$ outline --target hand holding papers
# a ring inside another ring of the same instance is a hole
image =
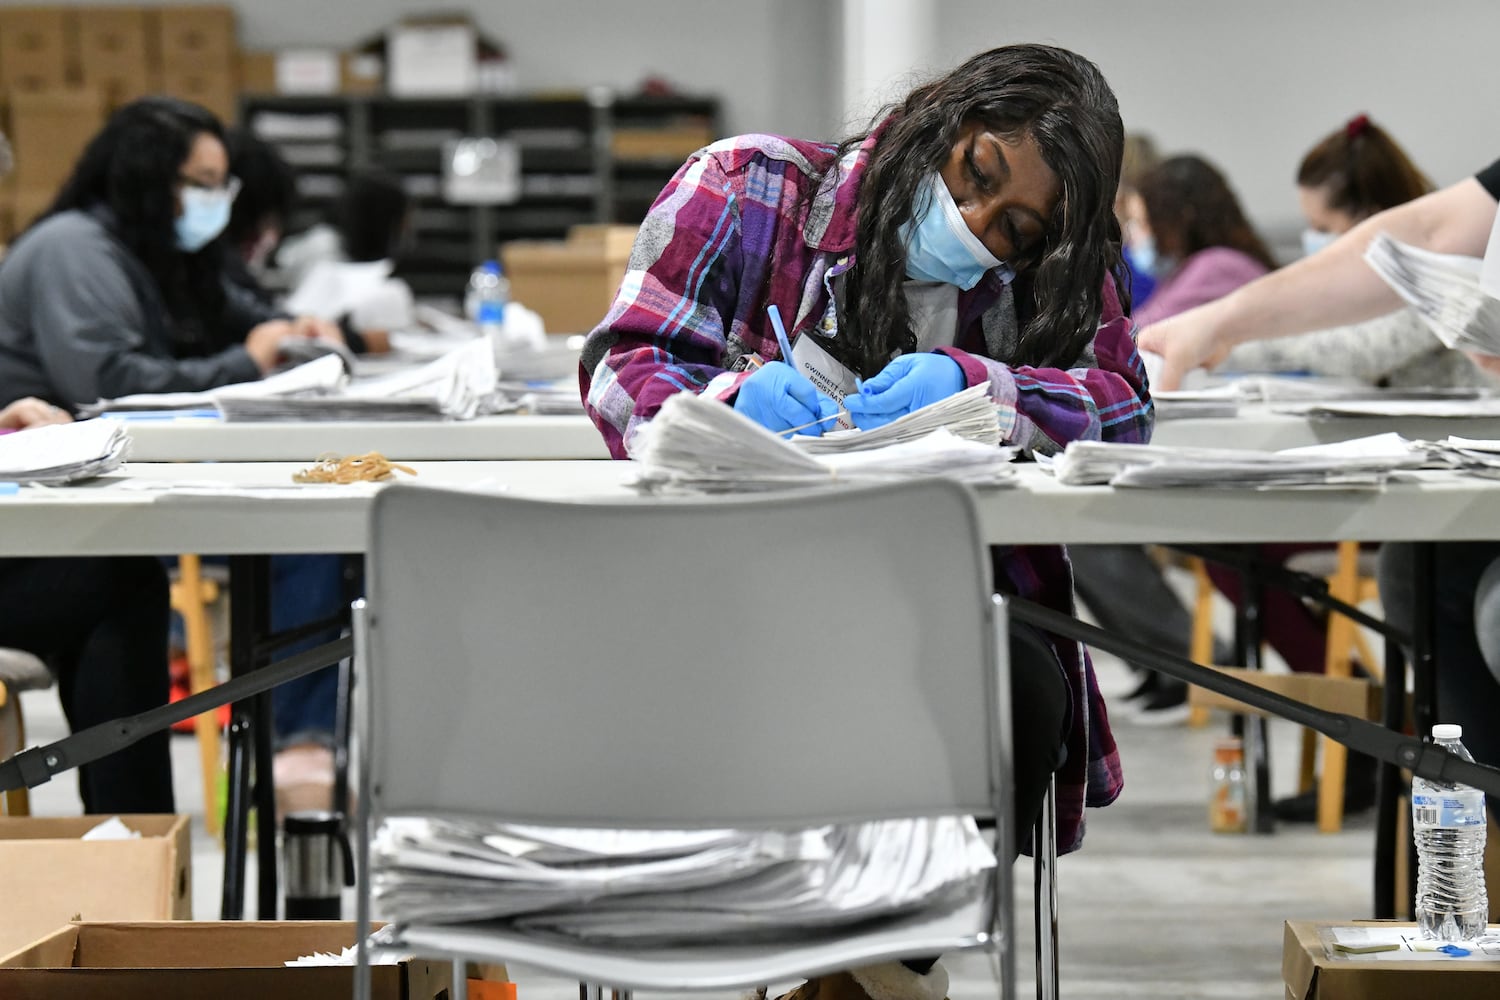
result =
[[[0,481],[55,485],[91,478],[113,471],[123,464],[129,445],[129,437],[122,422],[110,420],[88,420],[83,422],[40,426],[0,437]]]
[[[926,476],[942,476],[977,485],[1003,485],[1015,477],[1010,464],[1016,449],[999,447],[1000,434],[994,408],[981,385],[915,411],[875,430],[831,432],[818,439],[800,436],[787,439],[763,427],[717,400],[682,392],[668,399],[656,417],[637,432],[630,444],[631,456],[643,467],[636,486],[648,491],[674,490],[717,492],[777,489],[842,481],[879,481]]]
[[[1481,286],[1482,259],[1437,253],[1402,243],[1381,232],[1371,242],[1365,253],[1365,260],[1427,323],[1439,340],[1450,348],[1500,356],[1500,300]]]

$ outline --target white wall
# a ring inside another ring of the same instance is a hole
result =
[[[402,16],[468,8],[482,31],[505,44],[516,65],[523,90],[576,89],[598,83],[629,91],[647,75],[664,76],[685,90],[722,96],[726,126],[730,132],[767,131],[821,139],[835,134],[838,124],[835,66],[835,4],[819,0],[555,0],[229,0],[238,9],[241,45],[256,49],[303,45],[346,46],[375,34]],[[79,6],[119,3],[123,0],[62,0]]]
[[[1388,129],[1439,186],[1458,180],[1500,157],[1500,111],[1493,46],[1500,42],[1500,3],[1495,0],[1150,0],[940,0],[939,53],[949,64],[990,46],[1021,41],[1047,42],[1076,50],[1096,61],[1118,94],[1126,127],[1151,132],[1164,152],[1199,152],[1224,169],[1255,221],[1273,237],[1301,225],[1293,190],[1296,166],[1311,144],[1361,110]]]

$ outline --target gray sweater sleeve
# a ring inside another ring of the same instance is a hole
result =
[[[1352,377],[1370,384],[1378,383],[1421,359],[1444,350],[1442,344],[1412,309],[1402,309],[1358,324],[1336,327],[1292,337],[1253,341],[1236,346],[1218,370],[1225,372],[1307,372],[1315,375]]]
[[[179,360],[149,354],[145,332],[147,317],[115,248],[105,241],[52,239],[33,248],[29,302],[29,324],[34,332],[38,353],[60,400],[76,406],[141,392],[196,391],[260,378],[259,368],[242,347],[236,346],[206,358]]]

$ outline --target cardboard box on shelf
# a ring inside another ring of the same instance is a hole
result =
[[[713,130],[707,125],[692,124],[659,128],[622,127],[617,129],[611,137],[612,154],[617,161],[679,162],[714,140]]]
[[[191,852],[189,816],[126,815],[119,817],[127,827],[142,834],[138,839],[82,841],[81,837],[109,817],[0,817],[0,881],[4,894],[4,919],[0,921],[0,955],[32,944],[77,916],[87,920],[154,920],[191,918]],[[0,996],[14,995],[0,985]]]
[[[18,235],[32,224],[52,203],[62,182],[60,177],[54,186],[45,188],[21,188],[14,191],[10,199],[11,217],[14,235]]]
[[[502,263],[510,282],[512,299],[541,315],[549,333],[587,333],[604,317],[624,277],[634,231],[633,227],[581,226],[571,230],[568,241],[514,241],[501,246]],[[628,240],[623,231],[632,233]]]
[[[339,93],[342,80],[341,53],[334,48],[309,48],[283,49],[276,54],[275,79],[275,91],[280,94],[303,95],[330,95]]]
[[[165,6],[154,9],[157,54],[162,66],[170,70],[204,72],[215,71],[226,75],[233,72],[237,58],[236,23],[234,10],[227,6],[200,6]]]
[[[296,922],[216,922],[72,923],[0,958],[0,996],[44,1000],[65,1000],[86,995],[119,1000],[154,1000],[166,996],[218,997],[224,1000],[313,1000],[352,995],[354,966],[284,966],[285,962],[318,952],[338,953],[355,942],[353,922],[316,921]],[[371,996],[377,1000],[432,1000],[449,995],[451,964],[411,958],[397,965],[373,966]]]
[[[1331,927],[1415,928],[1412,923],[1354,920],[1349,921],[1289,921],[1285,923],[1282,967],[1285,1000],[1407,1000],[1418,997],[1441,997],[1445,1000],[1489,1000],[1500,995],[1500,960],[1471,957],[1457,959],[1435,953],[1430,957],[1392,952],[1363,955],[1332,955],[1321,931]]]
[[[195,103],[211,111],[226,125],[233,123],[238,117],[238,91],[235,77],[231,69],[191,69],[167,66],[160,73],[160,92]]]
[[[104,124],[106,113],[103,96],[96,88],[79,87],[30,92],[11,93],[9,138],[14,149],[15,165],[13,179],[17,192],[53,192],[69,174],[84,148]],[[18,204],[18,216],[23,214]]]
[[[81,79],[84,84],[98,88],[103,93],[108,107],[113,108],[155,91],[155,79],[152,71],[157,61],[153,54],[155,40],[150,30],[150,20],[145,7],[113,7],[81,8],[77,10],[76,38]]]
[[[268,51],[254,51],[244,50],[238,54],[238,86],[242,93],[259,95],[276,93],[277,71],[277,53]]]
[[[385,63],[381,56],[375,54],[362,52],[347,52],[342,55],[341,66],[341,90],[347,94],[371,94],[381,92],[385,86]]]
[[[0,91],[21,92],[40,91],[67,86],[75,79],[77,55],[73,28],[75,23],[73,12],[61,7],[0,7]]]
[[[401,21],[388,30],[386,43],[387,87],[391,95],[404,97],[459,96],[474,93],[477,87],[478,59],[478,35],[472,22],[460,17],[434,16],[430,18],[412,18]]]

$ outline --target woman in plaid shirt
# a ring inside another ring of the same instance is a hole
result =
[[[1071,51],[1016,44],[982,53],[888,109],[870,132],[837,145],[754,134],[723,140],[693,154],[659,196],[642,226],[615,303],[585,343],[579,377],[587,408],[616,458],[627,457],[631,434],[675,392],[714,395],[771,429],[817,434],[839,407],[783,358],[766,310],[773,304],[789,323],[791,345],[806,337],[864,382],[843,404],[857,426],[873,427],[969,386],[988,386],[1006,442],[1048,454],[1077,439],[1148,440],[1153,414],[1121,282],[1120,232],[1113,211],[1124,137],[1116,99],[1095,65]],[[1076,643],[1016,626],[1012,640],[1017,842],[1026,843],[1051,775],[1057,774],[1060,848],[1074,850],[1082,839],[1084,805],[1108,805],[1122,789],[1119,761],[1087,656]],[[1028,546],[994,550],[996,587],[1063,609],[1071,609],[1071,573],[1058,547]],[[813,981],[803,988],[874,1000],[940,999],[948,981],[941,967],[923,959]]]

